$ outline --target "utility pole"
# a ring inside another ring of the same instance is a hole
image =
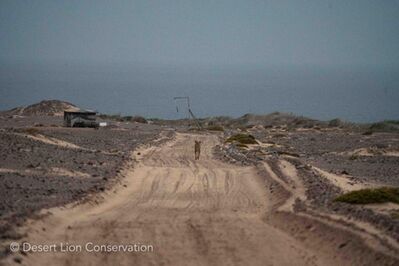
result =
[[[175,102],[177,100],[186,100],[187,104],[187,108],[189,115],[194,120],[196,124],[199,129],[203,129],[202,128],[198,120],[195,116],[191,109],[190,102],[190,98],[187,96],[177,96],[179,97],[174,97]],[[178,112],[178,109],[177,110]]]

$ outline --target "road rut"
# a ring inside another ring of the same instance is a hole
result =
[[[72,207],[54,209],[52,215],[34,224],[29,235],[29,241],[33,243],[56,243],[83,244],[90,242],[97,244],[118,244],[139,243],[153,246],[153,252],[117,252],[113,253],[75,252],[62,252],[32,253],[23,260],[23,264],[30,265],[260,265],[312,265],[321,264],[316,255],[303,247],[300,242],[286,233],[267,224],[263,218],[270,208],[265,184],[252,166],[237,166],[224,163],[213,158],[212,149],[219,141],[216,135],[177,134],[173,141],[141,150],[134,155],[135,165],[124,170],[124,185],[112,192],[107,192],[103,201],[97,204],[87,203]],[[194,161],[194,140],[202,140],[202,152],[200,160]]]

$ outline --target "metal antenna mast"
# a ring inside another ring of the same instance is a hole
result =
[[[203,129],[202,128],[198,120],[195,116],[191,110],[190,103],[190,98],[187,96],[181,97],[183,96],[178,96],[180,97],[174,97],[174,100],[186,100],[187,104],[187,105],[188,112],[189,114],[196,123],[196,124],[199,129]]]

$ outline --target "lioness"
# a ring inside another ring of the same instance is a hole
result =
[[[201,141],[199,141],[195,140],[194,151],[195,149],[195,160],[199,160],[201,149]]]

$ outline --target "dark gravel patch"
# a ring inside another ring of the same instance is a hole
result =
[[[74,170],[94,175],[113,175],[117,169],[119,164],[127,157],[127,154],[118,154],[110,155],[103,153],[99,150],[94,151],[66,148],[37,141],[24,136],[17,135],[13,132],[0,132],[0,146],[2,149],[0,156],[0,168],[39,170],[47,170],[54,167],[67,169],[72,171]]]
[[[375,133],[372,135],[364,135],[360,132],[344,130],[336,130],[322,131],[318,130],[304,131],[296,131],[280,133],[275,133],[265,130],[263,131],[250,132],[258,139],[264,142],[271,142],[283,146],[286,151],[297,153],[304,162],[310,164],[314,165],[328,171],[339,174],[345,172],[361,180],[381,183],[382,184],[399,186],[399,157],[381,155],[369,156],[357,156],[354,158],[340,153],[351,152],[357,149],[373,147],[382,150],[386,149],[399,151],[399,133]]]
[[[284,158],[296,166],[299,176],[303,181],[306,188],[306,195],[312,207],[327,213],[333,213],[343,215],[349,218],[370,223],[399,241],[399,220],[392,219],[392,217],[383,214],[377,213],[361,205],[353,205],[334,201],[337,197],[343,193],[340,189],[332,184],[324,178],[318,175],[318,173],[311,169],[307,169],[303,168],[303,163],[300,159]],[[304,208],[302,211],[306,211]]]
[[[387,185],[399,186],[399,157],[385,156],[380,155],[376,156],[359,156],[355,159],[352,159],[347,156],[337,156],[328,154],[323,156],[320,158],[315,158],[310,161],[313,165],[333,173],[339,174],[345,172],[356,177],[358,179],[363,181],[374,182]]]
[[[0,129],[0,166],[3,170],[0,174],[0,240],[15,239],[20,237],[14,230],[18,225],[22,225],[26,218],[31,217],[42,209],[62,205],[82,199],[89,194],[103,191],[117,180],[117,176],[125,162],[129,160],[130,152],[142,144],[149,143],[158,137],[161,130],[159,126],[145,125],[135,125],[124,130],[106,129],[77,129],[49,127],[36,127],[41,135],[56,138],[82,147],[85,149],[73,149],[49,144],[34,140],[24,136],[18,135],[19,129],[7,128]],[[61,168],[73,173],[79,172],[84,173],[85,177],[66,174],[51,174],[53,168]],[[16,170],[7,172],[3,169]],[[30,120],[28,127],[32,124]]]
[[[31,126],[38,126],[36,127],[45,126],[54,126],[59,127],[63,126],[63,117],[57,116],[16,116],[16,117],[0,115],[0,128],[13,128]]]
[[[121,152],[125,153],[130,151],[144,140],[149,139],[155,134],[159,133],[160,129],[158,126],[150,125],[146,125],[137,125],[133,128],[105,129],[101,128],[97,130],[88,128],[83,129],[79,128],[47,128],[42,132],[46,136],[64,140],[75,144],[81,147],[92,150],[99,150],[109,152]]]
[[[266,160],[274,172],[284,179],[283,175],[277,166],[277,159],[286,152],[299,154],[298,158],[284,156],[284,159],[289,161],[297,167],[299,177],[303,180],[311,208],[317,209],[327,213],[333,213],[343,215],[349,218],[370,223],[399,241],[399,221],[386,214],[377,213],[372,210],[361,205],[354,205],[333,201],[344,192],[321,176],[310,167],[305,166],[311,164],[333,173],[340,174],[344,171],[351,175],[353,182],[366,181],[377,181],[382,184],[399,185],[399,157],[377,155],[372,157],[368,156],[360,156],[355,160],[351,160],[346,156],[332,154],[331,152],[342,152],[379,145],[385,147],[397,148],[399,144],[399,135],[395,133],[390,134],[384,133],[376,134],[371,137],[358,133],[338,132],[292,132],[278,133],[279,135],[264,132],[250,132],[258,139],[280,145],[282,146],[266,148],[265,151],[269,153],[268,157],[255,156],[251,153],[244,152],[233,145],[216,147],[214,151],[217,158],[229,163],[242,164],[255,164],[262,160]],[[306,206],[299,202],[295,207],[295,211],[306,211]]]

